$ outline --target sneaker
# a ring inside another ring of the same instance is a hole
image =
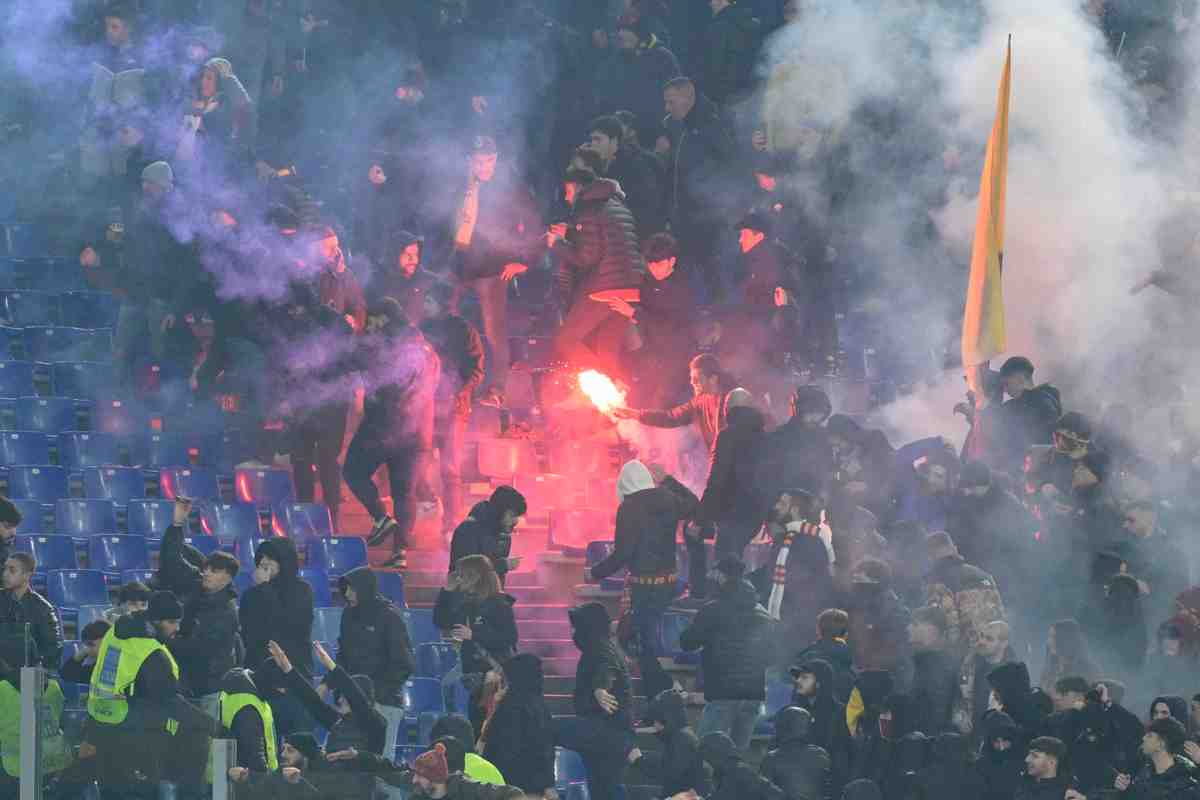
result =
[[[388,536],[398,527],[397,521],[388,515],[375,522],[367,541],[368,546],[377,546],[385,541]]]
[[[505,398],[502,392],[498,388],[493,386],[486,390],[479,400],[480,405],[498,408],[505,408]]]
[[[401,552],[394,554],[380,566],[391,569],[407,569],[407,562],[406,553]]]

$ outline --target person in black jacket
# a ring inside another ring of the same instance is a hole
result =
[[[839,702],[844,703],[848,700],[854,685],[854,674],[853,655],[848,644],[849,626],[849,614],[840,608],[828,608],[818,614],[816,628],[817,640],[799,652],[793,662],[800,665],[813,660],[823,660],[831,667],[833,679],[829,689]]]
[[[1015,356],[1005,361],[999,373],[1005,392],[1009,397],[998,410],[997,435],[994,443],[995,455],[991,464],[996,468],[1013,475],[1020,475],[1025,455],[1031,445],[1049,445],[1063,407],[1059,391],[1049,384],[1035,385],[1033,379],[1035,368],[1030,360],[1021,356]]]
[[[652,699],[647,715],[662,745],[660,750],[642,753],[638,763],[641,770],[661,786],[663,797],[673,797],[682,792],[692,791],[702,797],[707,797],[711,789],[711,784],[700,749],[700,742],[688,720],[685,702],[685,694],[673,688],[661,692]]]
[[[347,485],[375,521],[367,543],[375,547],[393,536],[392,555],[382,566],[389,568],[404,568],[407,563],[405,553],[416,518],[415,473],[420,460],[432,447],[437,388],[440,377],[440,362],[431,345],[409,321],[395,298],[383,298],[369,310],[366,340],[361,356],[360,373],[367,383],[363,419],[347,450],[344,474]],[[383,466],[387,465],[394,516],[388,514],[372,476]]]
[[[443,529],[449,532],[457,522],[461,509],[461,467],[463,439],[471,411],[472,397],[482,383],[485,373],[485,359],[482,339],[473,325],[452,311],[452,290],[448,285],[439,283],[430,286],[424,297],[424,320],[421,324],[421,332],[433,347],[441,362],[434,426],[434,444],[439,451]]]
[[[758,603],[756,590],[748,581],[743,580],[744,566],[741,561],[727,555],[717,566],[719,588],[715,599],[704,606],[680,636],[680,646],[687,651],[702,649],[702,668],[705,679],[704,690],[706,703],[698,731],[701,737],[717,731],[729,734],[743,751],[747,749],[765,697],[765,676],[772,654],[770,638],[773,630],[770,616]]]
[[[263,714],[251,703],[232,712],[229,719],[222,719],[222,723],[228,736],[237,742],[237,765],[253,773],[263,774],[272,771],[272,761],[277,756],[279,744],[272,717]],[[233,668],[223,676],[220,684],[221,694],[221,716],[226,717],[226,705],[233,702],[232,697],[238,695],[250,695],[265,703],[269,691],[257,685],[255,672],[242,668]]]
[[[367,295],[373,298],[392,297],[400,303],[410,321],[419,326],[423,322],[426,312],[425,302],[429,291],[438,282],[434,275],[422,268],[421,260],[424,253],[424,240],[418,235],[405,231],[399,231],[391,237],[391,260],[377,265],[367,285]]]
[[[21,512],[8,498],[0,497],[0,563],[4,563],[12,551],[17,529],[23,519]]]
[[[714,791],[708,796],[708,800],[784,800],[788,797],[783,790],[768,779],[760,775],[745,761],[732,739],[724,733],[716,732],[702,736],[701,749],[704,759],[713,770]]]
[[[980,753],[974,767],[983,786],[981,797],[985,800],[1011,800],[1021,778],[1023,767],[1023,756],[1020,746],[1021,734],[1017,725],[1011,717],[1001,711],[989,711],[980,724]]]
[[[545,704],[542,660],[533,654],[517,654],[503,663],[503,681],[496,707],[481,736],[483,743],[481,755],[495,766],[503,776],[507,785],[520,787],[529,795],[539,796],[554,786],[554,738],[553,721]]]
[[[718,103],[725,104],[733,99],[736,93],[748,87],[752,80],[755,55],[761,39],[763,24],[750,8],[730,0],[709,0],[714,15],[705,32],[701,85],[706,94]]]
[[[406,624],[400,610],[379,592],[377,578],[369,567],[360,567],[346,573],[338,581],[339,589],[348,603],[341,617],[337,656],[347,673],[367,675],[373,683],[380,713],[388,720],[388,738],[383,750],[385,754],[393,752],[399,727],[404,722],[403,687],[414,670],[414,658]]]
[[[1121,681],[1106,678],[1097,682],[1095,688],[1100,706],[1104,709],[1110,730],[1111,749],[1115,753],[1114,766],[1118,771],[1129,773],[1135,769],[1144,728],[1140,718],[1122,705],[1126,692],[1126,687]]]
[[[639,248],[634,219],[625,203],[625,193],[616,181],[597,177],[594,170],[573,167],[564,177],[566,203],[572,208],[570,223],[556,223],[547,234],[547,243],[559,261],[558,281],[567,311],[562,324],[555,335],[554,347],[556,355],[576,368],[597,368],[611,375],[620,369],[620,354],[629,322],[601,299],[593,296],[601,292],[636,289],[641,283],[646,267]]]
[[[300,578],[298,556],[295,545],[290,539],[272,538],[259,545],[255,555],[254,586],[242,594],[238,619],[245,649],[244,664],[258,671],[256,681],[265,692],[281,682],[282,676],[271,674],[271,669],[260,669],[270,657],[268,642],[276,641],[299,670],[306,675],[310,674],[313,613],[313,594],[311,586]],[[302,710],[295,701],[286,694],[270,693],[270,699],[278,734],[284,736],[306,724]]]
[[[913,611],[909,629],[909,638],[913,653],[913,686],[910,694],[913,701],[914,717],[914,728],[932,737],[950,728],[953,705],[958,687],[960,662],[948,648],[947,641],[948,620],[944,611],[939,606],[926,606]]]
[[[1041,736],[1030,741],[1025,761],[1025,778],[1020,783],[1014,796],[1014,800],[1057,800],[1064,797],[1069,786],[1070,777],[1065,768],[1064,760],[1067,754],[1066,747],[1063,742],[1053,737]]]
[[[813,719],[807,711],[801,708],[788,707],[781,710],[775,717],[775,735],[773,747],[767,754],[760,767],[760,774],[781,789],[789,800],[820,800],[832,797],[832,766],[830,754],[813,742]]]
[[[791,706],[805,709],[811,715],[812,729],[809,741],[825,750],[830,755],[833,790],[839,788],[848,777],[852,753],[850,734],[846,719],[846,707],[834,693],[836,682],[833,669],[825,659],[812,657],[791,668],[795,686]]]
[[[589,795],[598,800],[618,800],[623,794],[621,780],[627,762],[641,756],[634,743],[631,681],[624,655],[612,638],[612,621],[606,607],[592,601],[569,611],[573,640],[580,651],[574,686],[575,717],[555,718],[555,744],[580,753],[587,768]]]
[[[827,497],[834,469],[833,453],[828,432],[823,426],[833,409],[828,396],[819,386],[805,385],[797,388],[790,401],[791,417],[787,422],[767,435],[759,456],[755,482],[766,503],[773,503],[786,489],[800,489],[821,497]]]
[[[63,645],[62,629],[57,610],[41,595],[32,589],[31,581],[38,565],[33,556],[28,553],[18,551],[10,554],[4,563],[3,574],[3,589],[0,593],[0,626],[8,635],[23,636],[27,625],[29,638],[26,663],[39,665],[49,670],[56,671],[61,661]]]
[[[644,240],[649,236],[662,231],[665,223],[663,211],[663,196],[660,170],[653,157],[641,158],[642,152],[635,147],[626,146],[622,139],[623,127],[619,119],[613,116],[603,116],[591,121],[588,147],[599,155],[602,161],[603,175],[617,182],[627,199],[626,204],[633,217],[638,238]]]
[[[654,696],[673,685],[657,660],[661,652],[661,622],[663,614],[676,594],[676,533],[680,522],[694,515],[698,501],[692,492],[670,476],[666,476],[658,487],[648,468],[639,461],[633,460],[623,465],[618,478],[617,492],[621,502],[617,512],[614,550],[608,557],[590,568],[590,579],[601,580],[626,567],[630,570],[626,580],[631,588],[631,612],[636,638],[638,663],[647,696]]]
[[[475,505],[465,520],[456,527],[451,540],[449,564],[449,571],[453,573],[460,559],[472,555],[484,555],[490,560],[502,584],[509,570],[518,567],[520,559],[510,557],[512,536],[520,518],[527,513],[527,505],[524,497],[512,486],[500,486],[495,489],[489,499]]]
[[[185,553],[183,538],[192,503],[187,499],[176,499],[173,524],[164,532],[160,554],[159,583],[175,592],[183,601],[184,615],[179,634],[169,642],[169,648],[179,664],[186,694],[214,719],[218,719],[220,686],[223,676],[238,663],[239,653],[237,595],[232,583],[241,568],[237,558],[229,553],[217,550],[206,558],[196,559],[198,552]]]

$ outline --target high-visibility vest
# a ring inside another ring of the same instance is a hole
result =
[[[155,638],[137,637],[117,640],[114,629],[110,629],[101,641],[91,679],[87,709],[92,719],[104,724],[117,725],[124,721],[129,711],[128,698],[132,693],[135,681],[144,662],[156,652],[162,652],[166,656],[174,677],[178,680],[180,672],[177,663],[167,648]]]
[[[219,696],[221,722],[225,729],[231,731],[234,719],[243,708],[250,707],[256,710],[262,721],[265,743],[265,750],[269,769],[273,772],[278,770],[278,749],[272,711],[269,705],[252,693],[239,693],[229,694],[222,691]]]
[[[62,712],[65,702],[61,688],[56,680],[48,680],[42,699],[42,716],[39,732],[42,767],[45,775],[59,772],[67,767],[71,759],[60,725]],[[20,744],[21,700],[19,691],[10,681],[0,681],[0,765],[8,776],[15,778],[20,778]]]

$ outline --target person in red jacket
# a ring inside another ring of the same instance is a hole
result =
[[[671,428],[683,427],[695,423],[710,453],[715,445],[718,432],[725,427],[725,393],[733,388],[715,356],[708,354],[701,354],[692,359],[689,366],[689,373],[693,396],[690,400],[671,409],[661,410],[638,410],[626,408],[614,409],[614,416],[621,419],[632,419],[650,427]]]

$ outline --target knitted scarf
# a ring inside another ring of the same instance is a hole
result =
[[[791,545],[797,534],[818,537],[825,546],[832,566],[833,560],[830,529],[825,524],[815,524],[804,521],[794,521],[787,524],[781,546],[777,554],[773,574],[773,584],[767,606],[768,611],[774,619],[781,619],[782,604],[786,587],[788,561]]]

